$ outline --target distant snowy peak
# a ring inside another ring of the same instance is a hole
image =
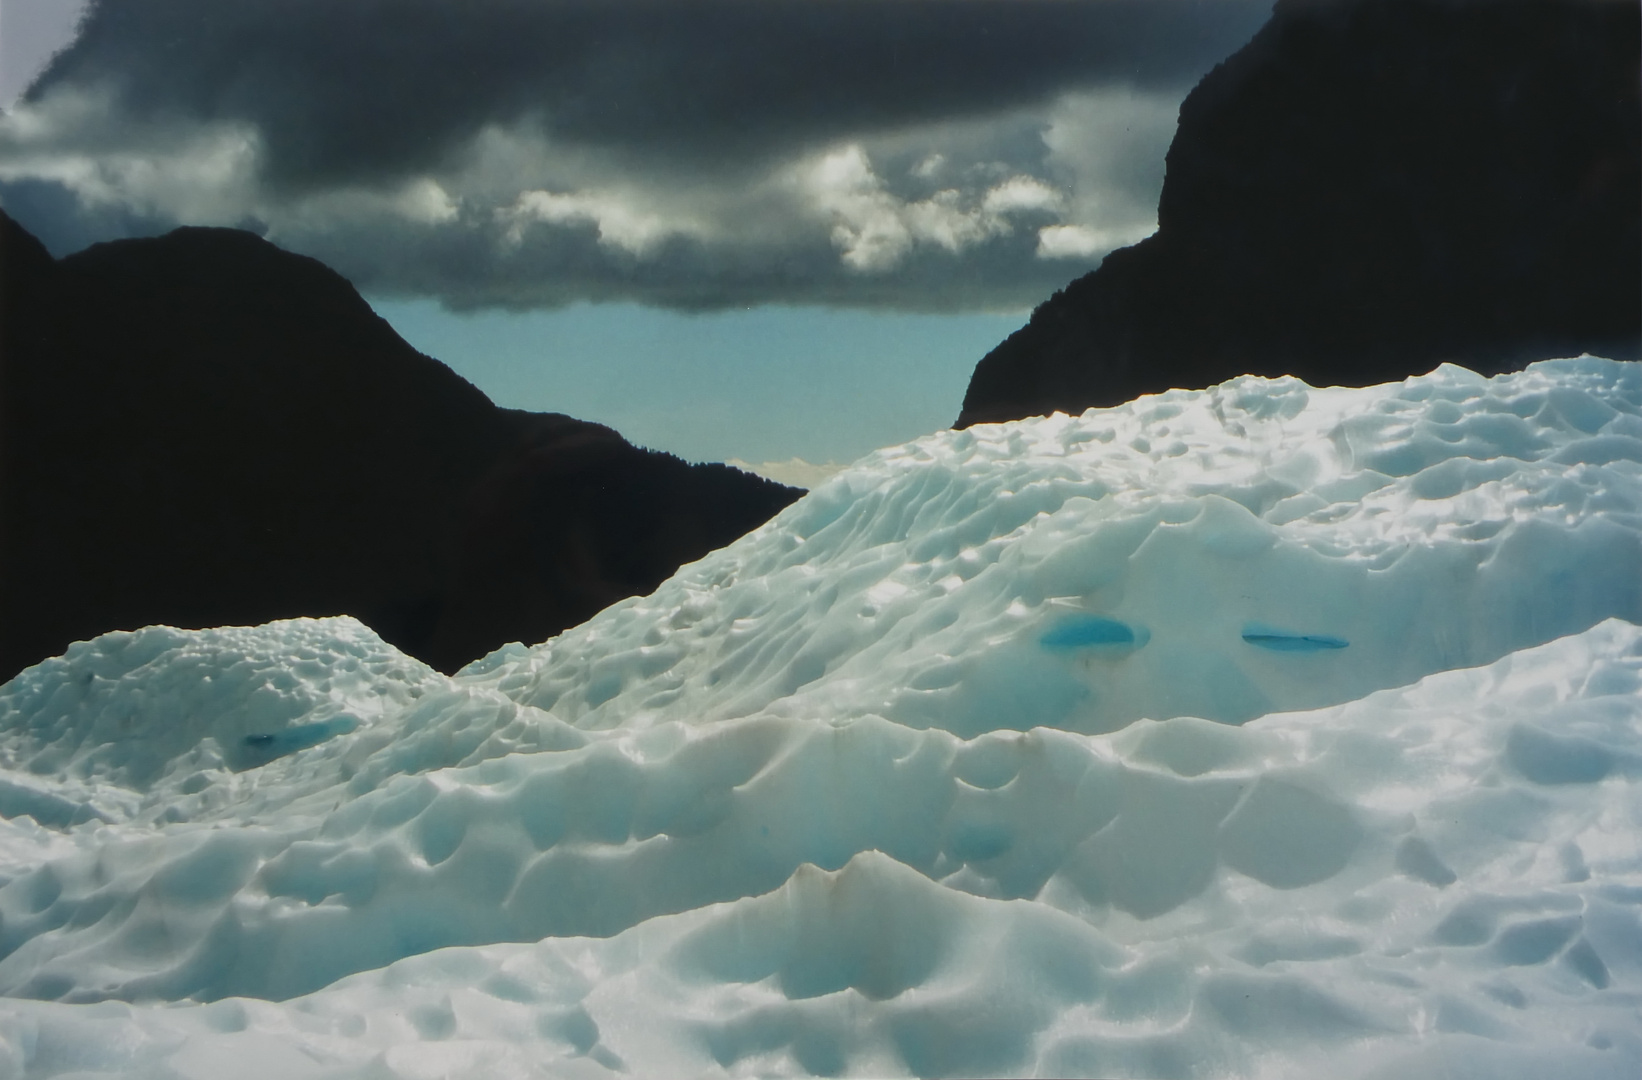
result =
[[[1204,391],[1173,391],[1106,409],[936,434],[868,457],[738,543],[685,568],[650,596],[631,600],[532,650],[508,649],[466,669],[466,677],[585,728],[642,727],[675,719],[693,723],[770,711],[796,716],[868,712],[914,727],[941,727],[960,734],[1043,725],[1108,732],[1140,718],[1191,715],[1236,723],[1272,711],[1329,705],[1445,669],[1476,665],[1617,616],[1642,622],[1642,366],[1587,357],[1547,362],[1489,380],[1453,365],[1405,382],[1361,389],[1314,389],[1295,379],[1243,377]]]

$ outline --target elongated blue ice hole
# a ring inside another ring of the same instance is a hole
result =
[[[269,760],[311,747],[338,735],[353,731],[358,724],[351,717],[336,717],[328,720],[292,726],[273,733],[256,733],[245,736],[244,743],[260,757]]]
[[[1241,636],[1243,640],[1252,645],[1273,651],[1292,652],[1312,652],[1348,648],[1349,642],[1342,638],[1321,634],[1302,634],[1257,623],[1246,624]]]
[[[1056,650],[1085,650],[1090,649],[1113,652],[1127,652],[1144,646],[1149,639],[1149,632],[1114,619],[1100,616],[1082,615],[1062,621],[1040,639],[1040,644],[1046,648]]]

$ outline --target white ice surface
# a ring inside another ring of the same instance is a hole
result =
[[[0,689],[0,1077],[294,1077],[852,1075],[1627,1077],[1642,1075],[1642,553],[1642,369],[1585,357],[1486,380],[1457,368],[1365,391],[1250,378],[1088,413],[936,434],[861,461],[751,535],[540,647],[509,647],[447,679],[345,618],[193,632],[156,627],[79,644]]]

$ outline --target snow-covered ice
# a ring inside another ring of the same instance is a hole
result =
[[[0,1077],[294,1078],[863,1075],[1626,1077],[1642,1073],[1642,368],[1586,357],[1486,379],[1458,368],[1362,391],[1252,378],[1089,412],[933,435],[865,458],[749,536],[546,644],[508,647],[447,679],[343,618],[193,632],[155,627],[78,644],[0,690]]]

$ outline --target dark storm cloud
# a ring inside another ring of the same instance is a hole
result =
[[[349,277],[401,295],[438,295],[454,311],[491,307],[520,310],[590,299],[620,299],[680,310],[702,311],[762,304],[799,303],[925,311],[1024,310],[1065,284],[1066,268],[1034,256],[1038,239],[1029,232],[990,238],[957,259],[940,249],[914,248],[885,277],[853,272],[826,246],[784,248],[773,259],[766,250],[708,244],[690,237],[671,237],[643,257],[603,247],[594,229],[583,224],[556,231],[553,243],[497,249],[480,230],[411,226],[390,231],[354,228],[344,224],[291,245],[331,265],[349,267]]]
[[[132,112],[250,121],[264,133],[274,174],[291,183],[325,183],[430,168],[486,122],[531,118],[561,139],[709,163],[943,117],[1006,110],[1072,86],[1115,81],[1142,87],[1188,84],[1247,37],[1266,4],[1218,0],[502,0],[470,4],[439,0],[105,0],[92,9],[81,38],[49,68],[32,93],[60,83],[108,83]]]
[[[1019,187],[997,194],[1010,175],[1041,181],[1059,193],[1059,244],[1093,251],[1092,204],[1122,205],[1135,186],[1114,163],[1100,166],[1108,190],[1094,199],[1095,179],[1079,179],[1075,139],[1062,130],[1058,152],[1043,134],[1073,94],[1122,89],[1148,118],[1147,154],[1185,89],[1262,23],[1270,0],[486,0],[102,0],[89,11],[81,37],[54,61],[0,128],[0,197],[15,203],[17,183],[55,183],[75,193],[84,214],[143,219],[259,218],[284,243],[344,250],[343,268],[373,285],[467,295],[493,281],[495,301],[556,303],[575,295],[670,295],[677,274],[703,276],[685,289],[740,303],[776,286],[787,300],[927,291],[945,264],[958,281],[995,281],[1023,251],[1058,249],[1007,235],[1024,221]],[[448,250],[466,252],[467,284],[401,266],[405,257],[445,266]],[[815,163],[845,146],[864,147],[866,173],[829,173]],[[143,138],[154,140],[153,168],[141,163]],[[955,264],[980,257],[1002,260],[984,269]],[[920,201],[915,189],[927,180],[940,195]]]

